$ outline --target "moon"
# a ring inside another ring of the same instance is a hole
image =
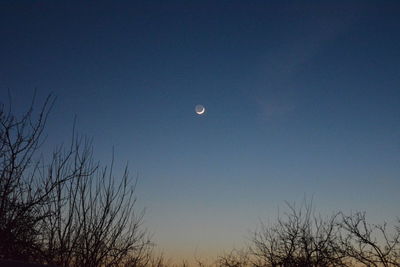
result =
[[[199,104],[200,105],[196,105],[195,110],[195,112],[199,115],[200,115],[204,114],[205,110],[205,107],[204,106]]]

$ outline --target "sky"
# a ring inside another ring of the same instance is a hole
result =
[[[8,91],[12,97],[12,105],[16,113],[24,111],[31,100],[35,90],[39,105],[50,92],[57,98],[46,128],[47,141],[44,149],[70,141],[75,116],[77,132],[93,138],[95,158],[108,165],[114,149],[117,173],[128,163],[132,179],[138,177],[137,193],[139,209],[145,208],[144,226],[152,233],[153,239],[166,256],[175,258],[210,257],[234,247],[240,248],[262,221],[273,221],[286,201],[299,203],[305,198],[312,198],[317,211],[327,215],[337,211],[365,211],[372,222],[380,222],[400,216],[400,80],[400,2],[394,1],[0,1],[0,102],[8,104]],[[205,105],[206,113],[200,116],[195,113],[196,104]]]

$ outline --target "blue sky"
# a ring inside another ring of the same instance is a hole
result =
[[[12,94],[15,111],[22,111],[31,98],[35,87],[40,100],[51,92],[58,97],[47,127],[48,148],[69,140],[75,114],[78,132],[94,138],[96,158],[105,163],[109,162],[113,147],[118,168],[128,162],[132,175],[139,177],[138,202],[140,207],[146,207],[145,226],[149,228],[160,248],[173,257],[186,257],[210,255],[233,246],[240,247],[261,219],[273,220],[285,201],[300,201],[306,196],[313,197],[317,210],[328,214],[335,211],[365,210],[374,222],[399,216],[400,156],[400,5],[397,1],[93,1],[1,1],[0,6],[0,100],[6,102],[7,90]],[[195,104],[202,104],[208,109],[204,116],[195,115]]]

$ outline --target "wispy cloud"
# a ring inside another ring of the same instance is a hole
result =
[[[268,121],[282,117],[292,112],[296,109],[296,107],[293,103],[275,102],[271,102],[273,101],[259,99],[257,102],[258,106],[259,106],[261,119],[264,120]]]

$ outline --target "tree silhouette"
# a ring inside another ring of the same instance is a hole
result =
[[[50,157],[50,162],[46,163],[42,157],[36,157],[42,141],[42,135],[49,112],[55,99],[49,95],[35,120],[33,114],[34,101],[26,113],[20,118],[15,117],[10,110],[6,112],[3,104],[0,110],[0,179],[0,259],[15,259],[64,266],[118,266],[122,265],[139,266],[147,256],[151,244],[145,231],[141,225],[143,212],[135,212],[135,198],[134,194],[135,184],[130,182],[127,167],[120,178],[114,177],[113,170],[113,159],[110,168],[100,166],[93,158],[93,146],[89,139],[79,138],[74,132],[70,147],[58,147]]]
[[[254,233],[251,246],[250,251],[254,258],[254,266],[269,266],[273,267],[282,266],[345,266],[346,262],[338,241],[338,234],[339,228],[336,222],[337,214],[327,218],[314,215],[312,209],[312,203],[304,203],[298,210],[294,205],[287,204],[289,212],[285,213],[283,217],[278,217],[277,223],[271,226],[262,225],[261,230]]]

